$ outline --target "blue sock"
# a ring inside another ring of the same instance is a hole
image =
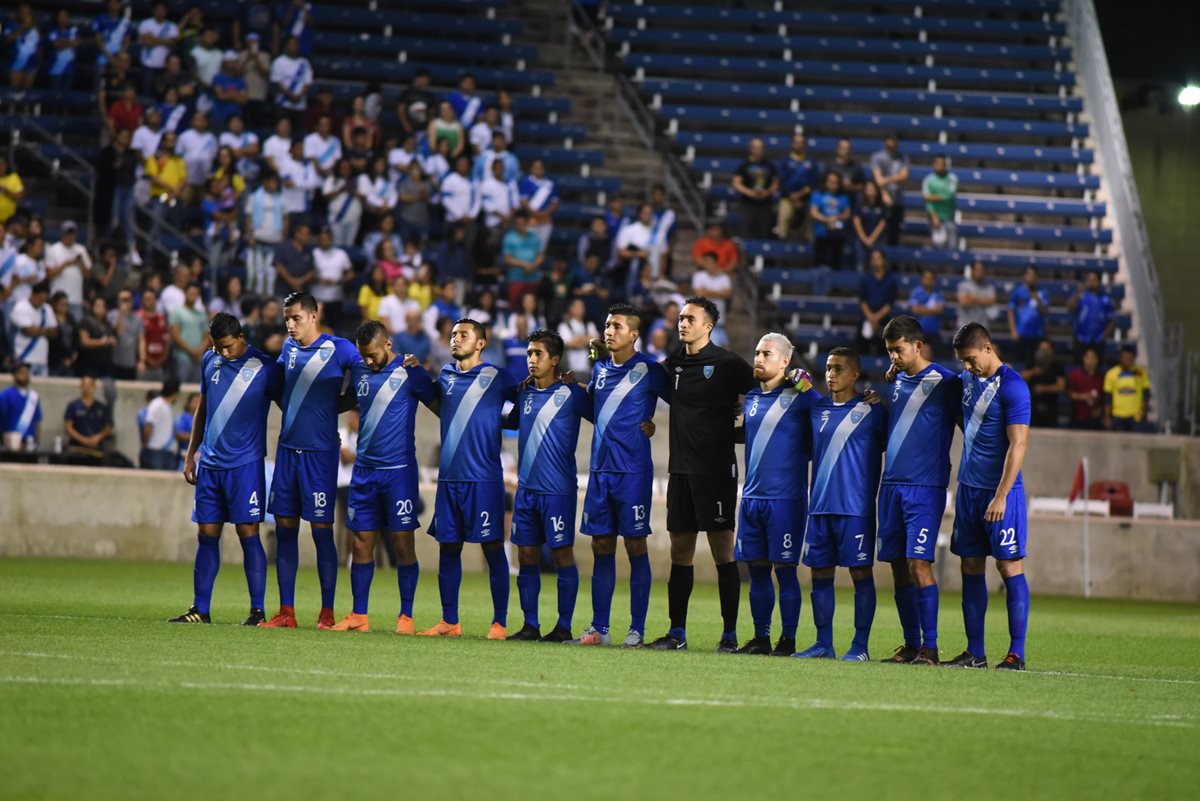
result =
[[[895,587],[894,599],[902,628],[905,645],[914,648],[919,648],[921,639],[921,623],[920,610],[918,602],[918,588],[914,583]]]
[[[854,581],[854,615],[855,635],[853,639],[852,646],[864,651],[868,650],[869,638],[877,603],[876,590],[873,575],[863,579]]]
[[[541,585],[541,575],[540,564],[520,564],[517,580],[519,600],[524,617],[524,624],[539,628],[539,611],[538,607]]]
[[[339,561],[333,534],[332,528],[314,528],[312,534],[317,553],[316,561],[322,601],[322,608],[332,609],[334,605],[336,589]]]
[[[630,629],[644,636],[652,581],[651,563],[647,553],[636,557],[630,557],[630,604],[631,618]],[[615,572],[615,561],[613,568]]]
[[[440,551],[438,579],[441,602],[443,611],[442,618],[444,622],[453,625],[459,622],[458,608],[460,587],[462,576],[462,566],[461,549],[442,548]]]
[[[400,609],[400,615],[412,618],[414,599],[420,571],[419,562],[408,565],[398,564],[397,569],[397,574],[401,604]]]
[[[209,614],[213,588],[220,564],[220,538],[198,535],[198,548],[195,560],[194,573],[194,605],[201,613]]]
[[[490,550],[485,550],[484,554],[488,565],[491,590],[494,611],[493,622],[506,626],[510,592],[509,564],[503,546]]]
[[[984,624],[988,602],[986,579],[985,575],[962,574],[962,605],[964,624],[968,642],[968,651],[977,658],[986,660],[985,645],[985,631]]]
[[[781,636],[788,639],[795,640],[802,603],[802,593],[797,567],[776,567],[775,572],[779,587],[779,603],[781,619]]]
[[[277,572],[277,580],[281,606],[294,607],[295,589],[299,558],[298,549],[298,527],[276,526],[277,552],[276,562]]]
[[[834,579],[813,579],[811,594],[811,599],[813,610],[813,618],[817,633],[817,643],[827,648],[833,648],[833,618],[835,606]]]
[[[352,563],[350,572],[353,606],[353,614],[366,615],[368,610],[370,588],[375,568],[374,561],[364,563]]]
[[[769,638],[775,599],[774,585],[772,579],[770,566],[752,564],[748,567],[750,576],[749,601],[756,638]]]
[[[1027,580],[1023,573],[1005,580],[1007,607],[1010,638],[1010,652],[1025,660],[1025,645],[1030,596]]]
[[[593,615],[592,626],[602,634],[608,634],[609,630],[612,601],[615,589],[616,571],[616,559],[615,554],[601,554],[595,556],[592,584],[592,595]]]
[[[239,538],[243,552],[244,560],[244,570],[250,597],[250,606],[254,609],[263,609],[266,584],[266,555],[259,536],[255,535],[248,538]]]
[[[939,590],[937,584],[918,589],[918,604],[922,634],[921,647],[937,650],[937,635],[939,604]]]
[[[557,626],[570,632],[573,618],[579,587],[579,573],[576,564],[557,567],[558,617]]]

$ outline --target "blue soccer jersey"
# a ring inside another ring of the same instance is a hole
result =
[[[503,474],[500,459],[502,435],[502,411],[504,402],[515,400],[517,385],[506,370],[485,362],[463,373],[453,363],[445,365],[439,375],[441,447],[439,481],[476,482],[502,482]]]
[[[283,382],[278,367],[269,357],[250,346],[246,351],[237,361],[229,361],[210,349],[203,356],[201,389],[205,407],[205,430],[199,453],[199,464],[212,469],[225,470],[265,458],[267,421],[270,404],[279,399]]]
[[[398,356],[380,371],[373,371],[362,361],[351,367],[351,381],[356,393],[360,417],[356,459],[356,465],[378,469],[399,468],[416,468],[414,426],[418,403],[432,401],[435,396],[434,386],[427,372],[420,368],[404,368],[404,356]]]
[[[756,387],[747,393],[744,402],[744,415],[746,466],[745,480],[742,494],[743,498],[804,500],[806,496],[808,466],[811,450],[809,411],[819,398],[819,394],[812,390],[800,393],[790,386],[785,385],[767,393]]]
[[[286,340],[277,362],[284,367],[283,420],[279,440],[279,447],[296,450],[313,451],[337,450],[340,446],[337,430],[338,406],[348,371],[362,359],[349,340],[322,334],[310,346],[302,346],[291,337]]]
[[[591,399],[581,387],[557,382],[546,389],[531,386],[520,392],[512,414],[519,416],[518,480],[520,489],[536,493],[576,495],[577,485],[576,449],[581,419],[592,419]]]
[[[981,379],[966,371],[961,374],[962,388],[962,411],[964,423],[963,452],[958,471],[959,484],[981,489],[994,490],[1000,485],[1009,446],[1007,426],[1016,424],[1029,426],[1030,422],[1030,393],[1026,383],[1019,374],[1006,365],[1002,365],[991,378]],[[1022,478],[1019,472],[1014,486],[1022,486]]]
[[[913,376],[900,372],[893,384],[888,413],[888,441],[883,479],[883,483],[910,484],[945,488],[949,485],[950,467],[949,453],[960,408],[961,382],[959,376],[935,363]]]
[[[590,467],[592,471],[632,473],[653,471],[650,440],[641,430],[640,425],[653,417],[658,398],[666,398],[666,378],[662,366],[639,351],[619,366],[609,358],[594,365],[588,391],[592,397],[595,416]]]
[[[882,456],[887,436],[887,413],[881,404],[867,404],[860,395],[847,402],[838,403],[825,396],[810,408],[813,472],[809,513],[848,516],[869,516],[874,520],[876,496],[881,472]]]

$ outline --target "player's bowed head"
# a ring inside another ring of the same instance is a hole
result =
[[[928,367],[930,363],[924,356],[925,333],[919,322],[915,318],[905,315],[898,315],[890,320],[884,328],[882,334],[891,366],[886,377],[890,381],[894,380],[897,373],[902,372],[910,376],[917,374]]]
[[[393,361],[395,357],[391,339],[385,326],[378,321],[370,320],[361,324],[356,331],[355,336],[356,345],[359,352],[368,368],[374,372],[378,372]]]
[[[306,292],[293,292],[284,299],[284,316],[285,326],[290,337],[302,346],[311,345],[320,336],[319,321],[319,311],[316,299],[310,294]]]
[[[236,361],[243,356],[248,346],[244,338],[244,334],[240,323],[236,317],[226,312],[219,312],[210,320],[209,331],[213,351],[227,361]]]
[[[1003,362],[991,339],[987,328],[974,321],[963,326],[954,336],[953,345],[956,355],[966,370],[977,377],[986,378],[994,375]]]

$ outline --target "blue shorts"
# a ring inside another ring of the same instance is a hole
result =
[[[310,522],[333,523],[337,489],[337,477],[340,451],[303,451],[279,447],[272,484],[269,511],[276,517],[297,517]]]
[[[575,539],[575,520],[577,501],[577,494],[544,494],[518,489],[514,499],[511,533],[511,541],[518,546],[541,546],[548,543],[552,549],[573,546]]]
[[[230,469],[213,469],[198,464],[192,521],[199,524],[227,523],[240,524],[257,524],[264,520],[266,485],[263,459],[259,459]]]
[[[802,562],[811,568],[823,569],[837,566],[851,568],[869,567],[873,565],[876,535],[874,516],[853,516],[821,514],[810,516],[804,542]]]
[[[962,557],[982,557],[991,556],[998,560],[1014,560],[1026,557],[1026,504],[1023,486],[1019,485],[1012,488],[1007,495],[1005,516],[1001,522],[985,522],[986,509],[994,496],[994,491],[959,484],[956,494],[954,530],[950,548],[951,552]]]
[[[920,485],[886,483],[881,485],[878,500],[878,559],[886,563],[907,558],[934,562],[937,540],[946,504],[946,492],[944,488]]]
[[[347,527],[354,531],[413,531],[421,526],[416,512],[419,505],[418,476],[416,470],[407,468],[381,469],[355,465],[352,473],[347,506]]]
[[[648,471],[637,473],[593,472],[590,477],[585,496],[581,533],[591,536],[603,536],[618,535],[626,537],[647,537],[651,532],[649,517],[652,494],[653,472]]]
[[[747,562],[768,561],[779,564],[798,564],[800,556],[800,547],[803,541],[806,522],[807,504],[806,499],[765,499],[743,498],[740,508],[735,553],[735,560]]]
[[[505,493],[503,481],[487,482],[438,481],[434,517],[426,531],[440,543],[475,543],[504,542]]]

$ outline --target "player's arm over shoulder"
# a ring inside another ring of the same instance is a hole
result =
[[[568,384],[568,390],[574,402],[580,416],[590,422],[594,422],[594,412],[592,396],[589,391],[579,384]]]

